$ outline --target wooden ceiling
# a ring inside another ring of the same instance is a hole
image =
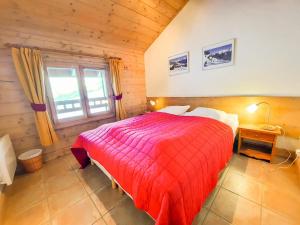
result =
[[[145,51],[183,7],[188,0],[0,0],[0,28],[10,29],[22,33],[37,35],[43,34],[58,38],[70,39],[76,41],[84,41],[92,44],[103,43],[126,47],[141,51]]]

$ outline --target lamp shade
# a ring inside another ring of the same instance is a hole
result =
[[[252,113],[256,112],[257,108],[258,110],[258,105],[256,104],[252,104],[247,107],[247,111],[250,113]]]
[[[155,106],[156,105],[156,101],[152,100],[150,100],[150,104],[151,106]]]

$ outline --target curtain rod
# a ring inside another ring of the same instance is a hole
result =
[[[76,52],[61,50],[46,48],[41,48],[33,46],[26,46],[15,44],[7,43],[3,45],[8,48],[27,48],[36,49],[42,51],[56,53],[65,54],[81,56],[92,57],[98,58],[111,59],[117,59],[121,60],[123,58],[115,57],[109,57],[106,55],[102,55],[92,54]]]

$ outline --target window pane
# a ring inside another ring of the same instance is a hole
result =
[[[107,90],[105,76],[105,70],[89,69],[85,68],[84,70],[83,68],[84,77],[84,81],[86,89],[88,101],[89,112],[92,114],[110,111],[110,107],[109,102]]]
[[[73,68],[64,68],[48,67],[47,70],[54,101],[56,109],[57,117],[59,119],[63,119],[81,116],[83,116],[83,111],[81,102],[79,89],[78,82],[76,74],[76,70]]]

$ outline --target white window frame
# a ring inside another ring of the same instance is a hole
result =
[[[110,109],[113,109],[114,111],[114,106],[112,98],[113,94],[111,86],[111,83],[108,75],[108,71],[107,68],[99,67],[85,66],[81,66],[80,64],[79,68],[80,78],[78,79],[82,80],[80,82],[82,86],[82,88],[83,94],[87,117],[96,117],[106,113],[96,113],[92,114],[90,111],[90,106],[89,108],[88,101],[87,90],[85,85],[84,74],[84,69],[85,69],[104,70],[105,72],[105,78],[106,84],[105,84],[107,88],[107,93],[109,101],[108,102]]]
[[[62,63],[58,62],[53,63],[47,63],[44,68],[45,74],[46,93],[48,100],[48,106],[51,117],[54,123],[54,127],[57,129],[68,127],[81,124],[99,120],[111,118],[115,117],[115,107],[114,102],[112,98],[113,94],[111,86],[111,82],[108,73],[108,69],[106,65],[101,67],[93,65],[88,64],[84,65],[74,63],[64,62]],[[76,74],[78,85],[83,115],[70,118],[62,119],[58,119],[56,109],[55,103],[54,101],[47,69],[48,67],[65,68],[71,68],[76,70]],[[87,69],[104,70],[105,72],[105,78],[107,90],[108,98],[108,103],[110,107],[110,112],[101,112],[93,114],[89,113],[89,107],[88,102],[87,91],[85,86],[84,75],[83,69]]]

